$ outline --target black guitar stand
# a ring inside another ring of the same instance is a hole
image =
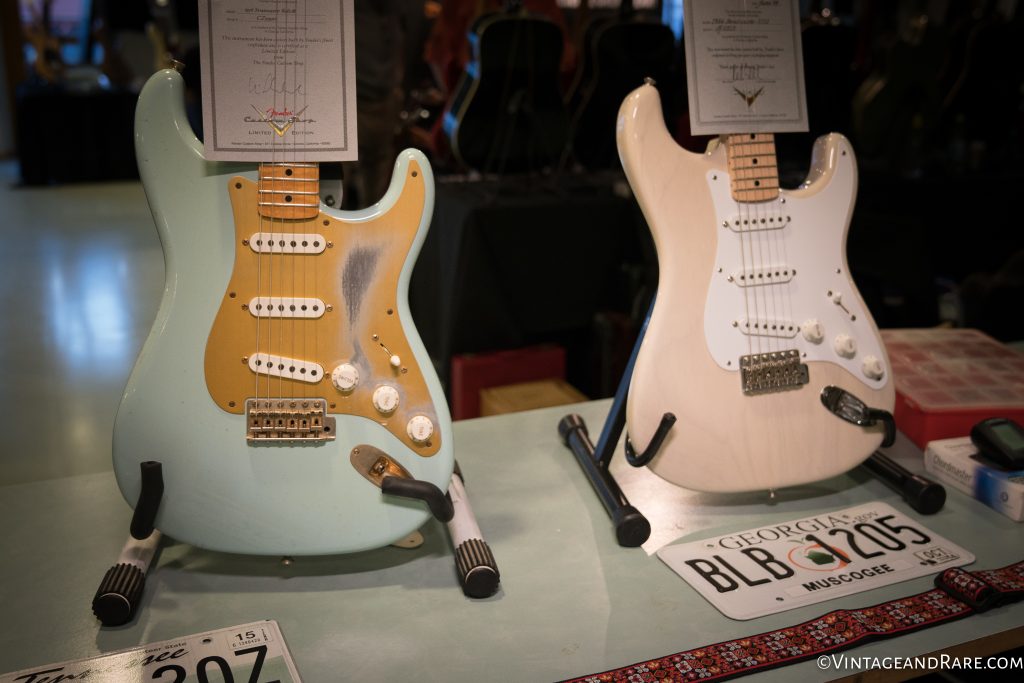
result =
[[[164,487],[161,462],[145,461],[140,464],[141,474],[141,489],[130,526],[130,535],[122,550],[117,563],[106,572],[92,601],[92,611],[104,626],[113,626],[125,624],[131,619],[139,604],[143,591],[147,572],[158,550],[162,536],[160,531],[154,528],[155,518],[163,497]]]
[[[592,444],[584,419],[576,414],[565,415],[558,423],[558,430],[564,445],[570,448],[612,520],[619,545],[625,547],[639,547],[649,538],[651,531],[650,523],[627,499],[608,468],[625,425],[625,411],[630,381],[635,363],[654,305],[653,300],[621,379],[596,447]],[[627,434],[624,449],[627,462],[636,467],[644,466],[653,459],[676,420],[674,414],[665,412],[650,442],[642,453],[637,454]]]
[[[638,547],[648,540],[651,532],[650,523],[627,499],[608,468],[625,425],[625,409],[632,372],[654,307],[653,299],[616,392],[596,446],[592,443],[584,419],[576,414],[567,414],[558,422],[558,431],[564,445],[570,448],[612,520],[619,545],[625,547]],[[914,509],[923,514],[933,514],[943,507],[946,492],[941,485],[910,472],[879,452],[875,452],[862,464],[865,469],[898,492]],[[881,447],[892,446],[896,436],[895,420],[889,411],[868,407],[858,398],[839,387],[829,386],[822,390],[821,401],[824,407],[846,421],[865,427],[882,424],[885,431]],[[644,467],[654,458],[676,420],[674,413],[665,412],[650,442],[642,453],[637,453],[627,433],[624,445],[624,455],[627,462],[634,467]]]
[[[153,526],[164,492],[161,463],[154,461],[141,462],[141,488],[130,526],[130,535],[116,563],[106,572],[92,601],[92,611],[104,626],[121,626],[132,619],[140,603],[148,571],[159,549],[163,534]],[[498,590],[500,576],[492,551],[480,532],[466,494],[462,474],[457,463],[447,493],[442,493],[437,486],[429,482],[397,476],[385,476],[380,483],[383,494],[415,499],[425,502],[434,517],[447,525],[454,550],[458,579],[465,595],[472,598],[487,598]]]
[[[861,466],[898,493],[916,511],[922,514],[935,514],[945,505],[946,493],[943,486],[920,475],[913,474],[877,450]],[[884,428],[884,435],[881,447],[885,448],[893,445],[896,437],[896,427],[893,415],[887,411],[871,408],[845,390],[834,386],[826,386],[821,393],[821,402],[829,410],[846,421],[865,427],[873,426],[881,422]]]
[[[447,525],[454,552],[459,581],[465,595],[474,598],[488,598],[497,591],[500,576],[492,551],[482,535],[466,495],[462,473],[457,462],[446,494],[430,482],[394,476],[385,476],[381,483],[382,493],[425,501],[435,518]]]

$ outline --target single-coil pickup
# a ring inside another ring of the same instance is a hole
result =
[[[285,254],[315,254],[323,252],[327,243],[323,235],[311,233],[270,233],[258,232],[249,237],[248,244],[251,249],[258,253]]]
[[[770,267],[739,271],[728,277],[729,281],[741,287],[767,285],[785,283],[791,281],[795,273],[795,269],[785,266]]]
[[[291,379],[311,383],[319,382],[323,376],[323,368],[319,364],[266,353],[257,353],[249,356],[248,363],[249,369],[258,374]]]
[[[794,338],[800,329],[790,321],[782,320],[756,319],[750,320],[744,318],[733,322],[733,326],[738,328],[744,335],[754,336],[784,338]]]
[[[791,220],[791,216],[784,214],[778,210],[752,210],[748,213],[734,215],[725,221],[725,226],[734,232],[738,233],[780,229],[786,226]]]
[[[248,311],[255,317],[267,318],[319,318],[325,313],[325,303],[319,298],[269,297],[253,297],[248,304]]]

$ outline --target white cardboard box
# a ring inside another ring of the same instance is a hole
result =
[[[1017,522],[1024,521],[1024,471],[1009,471],[975,457],[978,452],[968,436],[928,442],[924,455],[924,468],[938,480],[970,495]]]

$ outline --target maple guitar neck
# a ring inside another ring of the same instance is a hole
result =
[[[319,166],[315,163],[261,163],[259,167],[258,184],[258,212],[262,218],[304,220],[316,217],[319,211]]]
[[[756,133],[752,134],[731,134],[723,136],[725,143],[731,195],[738,202],[757,202],[775,199],[779,194],[779,184],[774,135],[770,133]]]

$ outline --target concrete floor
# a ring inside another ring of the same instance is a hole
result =
[[[110,470],[111,466],[111,432],[119,399],[137,354],[153,321],[163,286],[163,256],[141,184],[130,182],[18,188],[18,168],[15,162],[0,162],[0,309],[6,312],[0,334],[0,421],[0,485]]]

